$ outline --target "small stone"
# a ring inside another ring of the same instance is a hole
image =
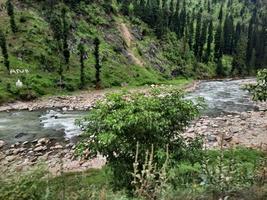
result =
[[[11,162],[15,160],[16,158],[16,156],[14,156],[10,155],[12,156],[7,156],[5,159],[9,162]]]
[[[217,137],[213,135],[208,135],[207,138],[209,142],[216,142],[217,141]]]
[[[45,144],[49,143],[49,139],[47,138],[43,138],[39,139],[37,143],[40,144]]]
[[[0,140],[0,149],[5,146],[5,142],[2,140]]]
[[[25,146],[30,143],[27,141],[26,141],[22,143],[22,146]]]
[[[225,141],[229,141],[232,140],[233,136],[231,135],[225,135],[224,138]]]
[[[36,147],[33,151],[38,152],[47,150],[47,147],[45,146],[38,146],[40,147]]]

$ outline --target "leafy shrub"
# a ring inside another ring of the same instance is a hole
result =
[[[145,153],[153,143],[156,150],[155,155],[155,159],[158,164],[162,163],[164,159],[165,146],[169,144],[170,155],[182,155],[187,146],[179,134],[190,121],[198,115],[201,107],[200,103],[195,104],[188,100],[183,100],[183,95],[179,90],[173,90],[153,90],[148,94],[137,93],[133,94],[125,93],[107,95],[106,100],[97,103],[95,107],[91,110],[86,118],[79,123],[85,131],[83,135],[86,139],[87,143],[83,143],[90,151],[92,156],[96,156],[99,153],[107,157],[108,164],[113,169],[114,175],[114,182],[115,186],[124,187],[129,185],[131,177],[128,172],[132,171],[132,164],[134,161],[137,141],[140,145],[139,152],[143,157],[139,158],[144,162]]]
[[[252,94],[253,96],[253,100],[258,101],[266,101],[267,99],[267,69],[263,69],[263,70],[258,71],[257,78],[257,84],[253,85],[248,85],[247,88]]]

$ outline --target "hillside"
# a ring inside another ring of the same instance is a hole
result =
[[[200,41],[207,40],[208,36],[203,39],[202,34],[197,36],[199,24],[197,12],[202,14],[204,28],[212,18],[214,28],[219,25],[218,18],[221,7],[224,12],[222,21],[225,21],[230,12],[235,26],[241,22],[242,31],[246,36],[251,19],[257,19],[259,25],[253,32],[259,31],[259,37],[265,38],[259,49],[263,49],[259,55],[256,48],[252,49],[253,59],[248,61],[254,63],[260,57],[265,57],[254,69],[266,67],[266,30],[262,27],[266,27],[264,1],[239,1],[235,0],[227,1],[207,1],[203,4],[195,0],[183,2],[179,1],[117,1],[113,0],[77,1],[68,0],[62,1],[44,0],[40,1],[26,0],[19,1],[15,0],[9,1],[13,7],[13,14],[9,12],[10,7],[6,6],[6,0],[0,0],[0,19],[1,29],[6,39],[8,58],[10,65],[10,76],[1,53],[0,62],[0,103],[17,99],[28,100],[43,95],[69,92],[84,88],[92,87],[96,84],[95,77],[95,46],[94,42],[96,37],[100,39],[100,50],[99,54],[101,69],[100,75],[102,88],[126,85],[140,85],[164,82],[181,77],[209,78],[218,75],[218,65],[219,61],[212,58],[206,60],[192,47]],[[222,60],[223,76],[230,75],[234,53],[225,52]],[[85,69],[84,74],[85,83],[81,86],[80,52],[79,44],[85,48],[83,57]],[[202,42],[201,53],[208,49],[208,44]],[[259,8],[256,18],[251,17],[255,7]],[[215,52],[216,46],[212,41],[210,45],[211,52]],[[23,83],[23,87],[15,87],[18,79]],[[180,22],[179,30],[175,29],[179,26],[171,22]],[[246,70],[250,72],[241,75],[252,73],[256,70]],[[207,27],[202,29],[202,33],[207,31]],[[12,14],[14,26],[12,28]],[[215,28],[211,31],[216,34]],[[194,31],[190,31],[190,25]],[[240,18],[239,12],[243,13]],[[70,54],[69,58],[64,56]]]

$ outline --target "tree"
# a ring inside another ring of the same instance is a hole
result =
[[[188,43],[191,51],[193,49],[193,45],[194,33],[194,17],[192,14],[192,16],[189,27],[189,38]]]
[[[202,10],[201,8],[198,14],[197,19],[195,38],[194,49],[194,53],[198,60],[201,58],[199,58],[199,54],[201,43],[201,26],[202,18],[201,20],[202,16]]]
[[[96,72],[95,76],[96,80],[96,89],[100,89],[101,87],[100,71],[101,67],[100,62],[100,52],[99,45],[100,47],[100,42],[99,38],[95,38],[94,42],[95,48],[94,54],[95,58],[95,63],[96,61],[95,66]]]
[[[219,24],[216,31],[215,35],[214,54],[215,61],[217,61],[221,58],[222,58],[223,53],[222,50],[223,45],[222,32],[222,26],[223,25]]]
[[[216,68],[216,73],[218,77],[223,77],[224,75],[224,71],[223,66],[222,59],[221,57],[217,63]]]
[[[62,9],[62,14],[61,12],[62,16],[61,15],[62,19],[62,33],[63,49],[63,53],[65,61],[65,62],[67,65],[67,69],[69,69],[69,64],[68,66],[70,55],[68,44],[69,25],[68,24],[66,18],[66,9],[64,6]]]
[[[245,36],[243,35],[241,35],[241,37],[239,41],[238,42],[236,52],[233,58],[232,64],[232,68],[231,73],[232,75],[237,74],[235,75],[241,76],[245,75],[246,63],[246,53],[247,41]]]
[[[199,49],[198,57],[201,61],[202,60],[204,47],[205,44],[207,39],[207,23],[208,22],[204,21],[202,26],[201,35]]]
[[[208,34],[207,47],[205,59],[205,62],[208,62],[210,60],[211,52],[212,51],[211,46],[213,42],[213,23],[211,19],[209,25],[208,30]]]
[[[4,58],[4,64],[8,72],[9,74],[10,72],[10,66],[8,52],[6,43],[6,39],[4,34],[0,29],[0,45],[2,52],[2,54]]]
[[[233,41],[234,29],[233,18],[230,14],[230,16],[227,16],[225,20],[223,33],[224,39],[223,51],[226,55],[227,54],[231,55],[233,51]]]
[[[218,18],[220,25],[222,23],[223,17],[223,4],[222,2],[221,6]]]
[[[7,0],[6,4],[7,10],[7,12],[10,18],[10,23],[12,32],[15,33],[17,32],[17,28],[15,20],[14,11],[14,7],[12,2],[10,1],[12,0]]]
[[[81,42],[78,47],[80,58],[80,87],[81,89],[84,88],[85,84],[85,80],[84,67],[85,69],[84,63],[85,49],[83,44]]]
[[[255,43],[254,38],[255,38],[254,36],[255,32],[254,31],[254,27],[255,17],[256,17],[254,13],[250,20],[248,30],[248,38],[247,42],[246,57],[246,63],[248,66],[251,59],[252,53],[254,46],[254,41]]]

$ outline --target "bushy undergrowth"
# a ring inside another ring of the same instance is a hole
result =
[[[209,150],[205,152],[205,158],[204,162],[208,163],[210,173],[222,166],[223,170],[232,168],[231,172],[238,171],[244,171],[245,173],[231,173],[226,175],[232,177],[238,185],[230,183],[228,190],[222,191],[220,186],[226,183],[225,179],[221,179],[217,184],[211,184],[203,183],[205,173],[202,171],[208,169],[199,162],[193,165],[185,161],[177,163],[175,167],[169,167],[170,159],[164,167],[164,170],[159,171],[151,170],[150,166],[155,166],[156,164],[153,159],[149,158],[145,168],[147,172],[142,172],[142,167],[140,171],[132,172],[133,174],[143,176],[141,185],[137,183],[135,191],[142,191],[138,197],[134,197],[124,190],[114,192],[112,187],[109,183],[114,178],[110,168],[106,167],[100,170],[90,170],[85,172],[75,173],[67,173],[57,177],[52,176],[45,168],[45,166],[39,166],[27,172],[22,172],[18,173],[14,172],[1,174],[0,179],[0,200],[88,200],[138,200],[151,199],[144,195],[146,190],[153,192],[155,188],[149,188],[152,186],[158,185],[157,187],[160,192],[151,193],[154,195],[152,199],[171,200],[212,200],[222,198],[226,198],[232,200],[263,200],[267,198],[266,171],[266,155],[260,151],[243,148],[223,150],[224,159],[221,164],[217,164],[223,151],[217,150]],[[212,173],[210,178],[217,178]],[[161,179],[157,179],[158,172],[160,175]],[[233,158],[237,164],[232,164]],[[250,179],[249,183],[245,179]],[[155,182],[152,182],[148,180],[155,180]],[[151,156],[151,148],[149,153]]]
[[[247,89],[251,92],[253,96],[253,100],[258,101],[266,101],[267,99],[267,69],[263,69],[263,70],[258,71],[257,76],[257,83],[253,85],[253,84],[247,86]]]
[[[180,134],[192,119],[198,115],[202,105],[199,103],[195,104],[191,101],[183,99],[183,93],[171,87],[171,89],[161,90],[157,89],[153,90],[149,93],[138,93],[132,94],[128,93],[114,94],[108,95],[105,101],[100,102],[91,110],[86,118],[81,124],[87,124],[83,126],[85,143],[81,144],[81,148],[88,148],[92,156],[96,156],[99,153],[106,156],[109,166],[113,169],[115,178],[113,182],[118,188],[125,187],[130,181],[130,171],[132,171],[132,164],[135,158],[136,144],[139,143],[139,158],[143,163],[145,159],[145,153],[153,143],[155,150],[155,160],[160,164],[165,158],[164,152],[167,144],[169,146],[171,157],[180,160],[186,156],[186,152],[194,148],[202,148],[196,142],[190,141],[187,142],[181,138]],[[129,172],[124,174],[121,172]]]

